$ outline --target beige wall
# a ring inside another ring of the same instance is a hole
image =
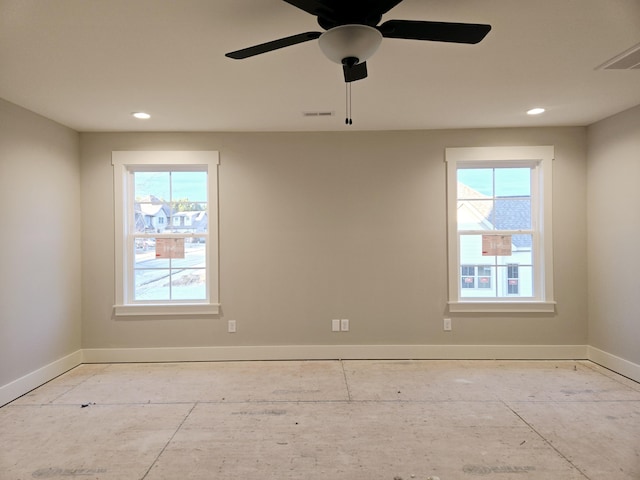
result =
[[[640,308],[638,304],[638,276],[640,272],[640,166],[640,105],[590,126],[588,130],[588,252],[589,274],[589,341],[592,346],[640,366]]]
[[[394,132],[301,133],[81,133],[82,182],[83,316],[83,348],[261,345],[586,345],[587,339],[586,194],[586,128],[549,128]],[[447,146],[554,145],[554,214],[556,314],[453,316],[453,333],[442,332],[447,296],[445,175],[444,150]],[[114,296],[114,258],[112,150],[208,150],[220,150],[220,295],[223,314],[218,319],[112,319]],[[351,332],[331,333],[331,318],[350,318]],[[238,320],[238,334],[226,334],[226,319]]]
[[[60,359],[80,349],[81,330],[80,319],[80,181],[79,136],[76,132],[0,99],[0,206],[2,213],[0,243],[0,387]]]

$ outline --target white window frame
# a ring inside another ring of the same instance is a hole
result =
[[[552,164],[554,157],[554,146],[516,146],[514,147],[478,147],[446,148],[445,159],[447,166],[447,208],[448,230],[448,277],[449,297],[448,306],[450,312],[555,312],[553,281],[552,188]],[[532,200],[533,254],[534,276],[533,283],[534,297],[504,297],[498,298],[462,297],[461,290],[459,243],[457,219],[457,175],[458,167],[471,167],[476,168],[494,168],[518,166],[532,167]]]
[[[112,160],[114,179],[115,254],[115,299],[114,312],[116,316],[154,316],[165,315],[176,316],[180,315],[199,316],[217,315],[220,311],[219,296],[219,259],[218,210],[218,175],[219,155],[218,151],[112,151]],[[208,299],[203,301],[135,302],[131,297],[129,285],[133,280],[133,259],[129,248],[127,248],[128,220],[127,209],[131,201],[133,185],[131,172],[153,169],[153,167],[175,170],[185,170],[191,168],[199,168],[208,172],[207,212],[209,221],[206,246],[208,294]]]

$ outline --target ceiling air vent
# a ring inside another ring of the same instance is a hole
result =
[[[326,117],[333,116],[335,112],[331,111],[305,111],[307,112],[303,112],[303,116],[306,117]]]
[[[609,60],[596,68],[597,70],[606,69],[626,70],[635,69],[640,69],[640,44],[638,44]]]

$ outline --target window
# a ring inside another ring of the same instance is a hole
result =
[[[461,288],[465,289],[469,289],[476,288],[476,284],[475,279],[476,275],[474,266],[463,265],[461,268]]]
[[[446,148],[448,195],[449,291],[449,307],[451,312],[472,311],[514,312],[521,311],[554,311],[551,216],[551,190],[553,147],[483,147],[479,148]]]
[[[490,267],[486,266],[477,266],[461,265],[461,289],[474,289],[479,288],[486,289],[490,289],[492,283],[491,278],[492,272]]]
[[[519,295],[519,272],[518,268],[519,268],[517,264],[507,264],[507,293],[510,295]]]
[[[143,315],[219,314],[218,291],[218,273],[217,170],[219,161],[217,152],[121,152],[112,152],[114,172],[116,251],[116,298],[115,313],[120,316]]]

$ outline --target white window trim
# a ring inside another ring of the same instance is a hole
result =
[[[513,147],[486,147],[446,148],[445,159],[447,166],[447,191],[449,303],[449,312],[495,312],[510,313],[523,312],[550,313],[555,311],[553,279],[552,190],[552,162],[554,158],[554,146],[517,146]],[[521,164],[529,166],[533,161],[538,165],[534,170],[537,174],[533,182],[541,199],[541,210],[534,213],[532,221],[539,222],[537,226],[540,233],[534,248],[540,258],[534,263],[543,267],[543,273],[539,268],[534,270],[534,284],[537,294],[535,298],[528,297],[518,298],[510,297],[498,299],[494,298],[483,299],[479,298],[466,299],[461,297],[459,275],[459,247],[457,225],[457,170],[460,164],[468,165],[477,162],[487,163],[494,161],[503,166],[508,162],[510,166]]]
[[[218,151],[113,151],[112,156],[114,178],[115,255],[115,299],[114,312],[116,316],[174,316],[187,315],[192,316],[207,315],[216,315],[220,313],[219,294],[219,259],[218,210],[218,175],[219,155]],[[147,165],[151,167],[157,165],[179,169],[187,165],[206,165],[208,172],[208,206],[209,226],[207,246],[209,297],[208,303],[197,302],[191,303],[163,302],[138,304],[130,303],[126,297],[128,268],[128,252],[124,243],[127,221],[124,209],[126,204],[127,184],[131,167],[139,167]]]

